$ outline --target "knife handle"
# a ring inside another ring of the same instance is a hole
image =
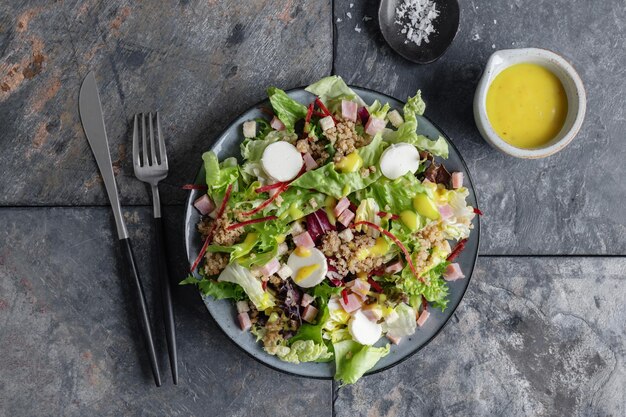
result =
[[[139,317],[140,327],[141,327],[155,382],[157,387],[162,386],[161,377],[156,355],[155,344],[152,332],[146,299],[138,273],[130,240],[129,238],[120,239],[121,245],[129,266],[131,274],[130,278],[133,289]]]
[[[178,380],[177,350],[176,335],[172,297],[166,258],[164,231],[162,217],[155,217],[154,220],[157,249],[157,255],[159,282],[161,289],[163,315],[166,337],[173,382],[176,386]]]

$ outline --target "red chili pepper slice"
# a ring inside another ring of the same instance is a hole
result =
[[[250,220],[238,223],[233,224],[227,227],[227,230],[231,230],[246,226],[252,224],[275,220],[277,219],[277,216],[271,215],[272,216],[268,216]]]
[[[264,292],[267,288],[267,281],[264,281],[263,279],[262,284],[262,288]]]
[[[483,214],[483,213],[480,209],[476,208],[473,209],[474,213],[480,216],[484,215]]]
[[[386,236],[393,240],[394,242],[402,251],[411,270],[416,278],[425,284],[426,282],[423,277],[419,277],[417,272],[414,266],[409,252],[407,249],[397,237],[388,231],[377,225],[371,222],[367,221],[360,221],[352,224],[351,227],[353,228],[359,225],[366,225],[375,229],[382,233]]]
[[[305,124],[310,122],[311,118],[312,114],[313,116],[314,107],[314,103],[310,103],[309,107],[308,105],[307,113],[305,119]]]
[[[384,217],[391,216],[389,217],[393,220],[397,220],[400,218],[399,216],[395,214],[389,213],[382,211],[380,211],[376,214],[380,217]]]
[[[343,300],[346,305],[349,303],[348,294],[348,290],[345,288],[344,288],[341,293],[342,297]]]
[[[368,278],[368,281],[371,287],[376,291],[380,293],[383,292],[383,288],[375,281],[371,278]]]
[[[330,112],[319,98],[317,98],[316,97],[315,102],[325,116],[330,116],[336,124],[337,120],[332,116],[331,112]]]
[[[186,184],[182,186],[181,189],[186,190],[208,190],[208,188],[206,185],[196,184]]]
[[[467,239],[463,239],[456,244],[454,248],[450,254],[447,258],[447,261],[451,261],[455,259],[460,253],[464,248],[467,242]]]

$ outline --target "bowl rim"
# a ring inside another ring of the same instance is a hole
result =
[[[390,369],[404,362],[415,355],[427,346],[447,327],[458,308],[464,300],[472,280],[480,254],[481,233],[481,221],[480,216],[475,216],[476,223],[473,232],[476,237],[476,253],[471,262],[471,270],[467,275],[467,283],[461,292],[460,297],[457,303],[448,307],[450,311],[439,329],[434,332],[422,345],[415,348],[405,356],[393,363],[375,370],[370,370],[362,376],[367,377]],[[320,380],[334,380],[334,376],[318,376],[304,375],[289,371],[273,365],[265,361],[249,352],[232,338],[207,308],[208,314],[223,336],[245,354],[257,362],[277,372],[301,378]],[[453,143],[448,135],[429,117],[422,115],[424,119],[428,120],[441,134],[458,155],[462,166],[465,171],[467,179],[474,195],[475,207],[479,209],[479,200],[475,185],[468,167],[457,146]],[[193,190],[188,193],[185,203],[184,225],[189,222],[190,211],[198,190]],[[390,95],[367,87],[349,85],[351,89],[367,91],[401,103],[406,102]],[[190,258],[191,252],[188,228],[184,226],[184,243],[187,260],[192,263]],[[261,107],[267,103],[269,99],[265,98],[245,110],[232,120],[230,124],[239,119],[251,109]],[[298,86],[284,91],[288,94],[302,90],[305,91],[305,86]],[[228,127],[227,126],[210,146],[211,150],[220,142],[220,138]],[[199,179],[202,169],[202,165],[194,177],[194,182]],[[204,295],[201,300],[206,304]]]
[[[579,132],[586,114],[586,92],[581,78],[571,63],[555,52],[542,48],[515,48],[499,50],[492,53],[487,62],[474,96],[473,110],[475,122],[482,137],[493,147],[510,156],[527,159],[534,159],[547,157],[556,153],[566,147]],[[555,74],[563,84],[562,75],[566,76],[575,86],[575,97],[568,97],[568,100],[574,100],[579,105],[571,126],[559,140],[545,147],[529,149],[518,148],[506,142],[495,132],[488,118],[486,110],[486,98],[489,86],[494,78],[502,71],[520,62],[514,59],[520,57],[527,57],[529,61],[549,62],[563,70],[563,75]]]

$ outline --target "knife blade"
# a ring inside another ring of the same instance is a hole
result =
[[[85,78],[81,86],[79,94],[79,112],[84,131],[99,168],[114,215],[118,236],[131,271],[131,285],[135,291],[135,296],[141,327],[155,382],[157,386],[161,386],[161,377],[156,355],[155,343],[153,337],[146,299],[136,265],[132,248],[124,220],[122,215],[116,183],[114,175],[102,109],[94,73],[90,72]]]

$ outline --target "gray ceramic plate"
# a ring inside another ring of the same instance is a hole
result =
[[[413,336],[405,339],[398,345],[393,345],[390,354],[381,360],[368,374],[372,374],[396,365],[411,356],[427,344],[440,332],[452,315],[460,302],[468,286],[477,258],[480,228],[478,216],[475,217],[473,231],[462,254],[457,259],[467,278],[450,283],[450,300],[446,312],[431,308],[431,315],[424,327],[419,328]],[[216,301],[207,296],[204,301],[210,313],[224,333],[238,346],[254,358],[272,368],[287,373],[307,377],[328,379],[334,376],[334,362],[326,363],[305,363],[297,365],[281,361],[274,356],[266,354],[250,332],[243,332],[238,328],[235,305],[227,300]],[[261,111],[261,107],[269,107],[269,102],[265,101],[251,108],[234,121],[218,138],[212,149],[221,159],[232,156],[239,157],[239,145],[243,139],[242,130],[242,122],[259,117],[268,117]],[[201,215],[193,208],[192,202],[201,195],[201,191],[192,191],[187,201],[185,220],[185,240],[188,259],[190,266],[197,256],[202,243],[196,227]],[[464,172],[465,184],[471,191],[467,202],[476,208],[477,202],[473,185],[466,166],[456,148],[450,143],[450,155],[445,164],[448,170]],[[352,87],[368,104],[378,99],[382,102],[389,102],[393,108],[401,109],[404,105],[400,101],[380,93]],[[434,140],[440,135],[448,138],[438,127],[425,117],[420,117],[418,131]],[[288,92],[291,97],[303,103],[310,103],[314,97],[302,89],[295,89]],[[197,183],[202,183],[205,171],[201,169],[197,178]],[[379,345],[385,345],[386,339],[379,340]],[[225,345],[223,349],[231,349],[231,345]],[[199,162],[201,155],[196,155]]]

